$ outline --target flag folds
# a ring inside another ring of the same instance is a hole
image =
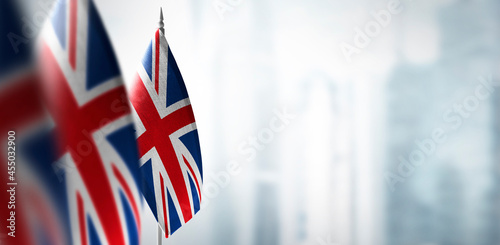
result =
[[[164,35],[161,26],[156,32],[147,49],[139,69],[136,81],[132,89],[131,96],[137,131],[137,142],[139,149],[140,169],[143,179],[143,193],[152,211],[167,237],[187,222],[200,210],[201,190],[203,179],[203,173],[198,133],[192,108],[184,82],[171,50]]]
[[[92,0],[59,0],[55,5],[53,14],[43,32],[40,57],[42,76],[47,106],[53,124],[52,135],[56,143],[54,157],[57,161],[55,169],[62,170],[61,180],[66,191],[66,203],[71,232],[71,239],[74,244],[139,244],[141,199],[139,184],[137,147],[134,136],[134,128],[126,93],[115,56],[95,4]]]

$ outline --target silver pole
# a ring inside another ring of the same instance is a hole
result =
[[[165,32],[164,28],[164,24],[163,20],[164,20],[162,8],[160,8],[160,19],[158,25],[159,23],[159,28],[161,32],[161,34],[163,34],[164,36]]]
[[[157,240],[157,244],[160,245],[162,244],[163,236],[163,232],[161,228],[160,223],[158,223]],[[160,8],[160,19],[158,25],[159,23],[159,28],[162,34],[164,35],[164,25],[163,20],[164,20],[162,8]],[[165,213],[164,215],[166,215]]]
[[[158,222],[157,238],[157,244],[159,245],[163,244],[162,243],[163,232],[159,223]]]

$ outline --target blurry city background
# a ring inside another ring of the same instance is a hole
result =
[[[372,12],[387,11],[392,0],[317,0],[311,1],[285,0],[184,0],[95,0],[111,39],[127,84],[133,83],[136,68],[157,26],[160,6],[164,10],[166,35],[187,85],[199,129],[205,174],[204,186],[210,186],[202,212],[162,244],[314,245],[462,245],[500,245],[500,136],[500,91],[493,88],[484,100],[471,100],[481,80],[500,79],[500,2],[493,0],[401,0],[399,9],[367,44],[348,57],[341,51],[342,44],[355,45],[355,34],[376,20]],[[387,180],[390,173],[397,174],[401,156],[407,159],[419,146],[414,142],[431,138],[436,129],[444,131],[446,141],[442,143],[405,177],[393,185]],[[141,239],[144,244],[155,244],[157,231],[152,214],[145,204]],[[283,111],[294,116],[283,130],[269,132],[269,124]],[[30,20],[52,0],[27,0],[25,15]],[[451,122],[449,111],[465,101],[470,111],[457,128],[457,118]],[[242,165],[241,171],[227,176],[227,163]],[[267,141],[251,149],[251,138],[259,135]]]

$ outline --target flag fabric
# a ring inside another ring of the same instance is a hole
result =
[[[134,135],[134,129],[128,100],[116,59],[106,32],[93,0],[59,0],[55,5],[51,16],[43,31],[42,36],[40,60],[43,83],[47,106],[53,125],[52,136],[56,142],[54,157],[57,161],[54,166],[62,172],[62,181],[67,194],[66,198],[68,217],[71,229],[71,239],[73,244],[138,244],[140,239],[140,215],[141,203],[137,148]]]
[[[16,244],[50,244],[59,245],[72,244],[69,217],[67,210],[68,205],[66,187],[63,181],[64,175],[56,172],[52,165],[55,158],[55,153],[53,136],[50,124],[43,116],[34,126],[33,130],[21,137],[17,144],[19,149],[19,153],[18,170],[17,179],[21,190],[19,203],[28,226],[30,227],[29,234],[33,239],[29,242]],[[18,235],[25,236],[24,232]]]
[[[201,190],[203,179],[203,173],[198,133],[192,108],[184,82],[174,57],[161,28],[156,32],[148,47],[138,71],[137,78],[131,93],[131,102],[133,106],[133,113],[136,123],[136,134],[140,160],[140,171],[143,177],[143,194],[159,224],[167,237],[187,222],[200,210]]]
[[[32,185],[22,180],[21,173],[25,173],[25,169],[21,169],[25,162],[21,160],[20,139],[27,135],[30,128],[32,128],[43,115],[37,78],[33,64],[33,49],[27,38],[23,36],[21,17],[21,10],[18,5],[20,1],[14,0],[2,0],[0,4],[0,36],[4,37],[0,39],[0,112],[3,116],[0,122],[0,157],[2,161],[2,170],[0,174],[0,181],[5,189],[1,191],[0,225],[2,229],[0,236],[0,244],[33,244],[41,237],[37,235],[48,230],[42,226],[38,226],[32,223],[35,219],[26,212],[40,204],[31,202],[25,198],[27,193],[33,190]],[[46,200],[49,196],[44,196],[45,192],[38,192],[37,195],[44,197],[39,198]],[[43,221],[54,223],[53,216]],[[50,241],[60,240],[54,235]],[[32,178],[29,183],[34,183],[36,178]],[[43,186],[38,181],[37,186]],[[50,244],[58,244],[56,241]],[[41,233],[35,232],[36,229]]]

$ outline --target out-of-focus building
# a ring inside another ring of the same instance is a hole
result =
[[[478,78],[498,75],[498,55],[500,50],[496,44],[499,37],[499,4],[494,1],[473,2],[469,1],[452,1],[438,8],[435,14],[435,24],[440,32],[439,55],[436,60],[425,64],[415,64],[401,58],[387,85],[388,127],[387,169],[396,173],[400,163],[399,156],[408,159],[410,152],[420,149],[414,141],[430,138],[434,130],[438,128],[445,129],[447,140],[442,144],[437,144],[436,151],[427,156],[423,164],[416,167],[405,181],[396,185],[396,190],[392,193],[388,188],[385,208],[386,244],[396,245],[415,244],[456,245],[477,244],[491,245],[500,243],[498,233],[499,227],[498,184],[498,143],[497,120],[499,107],[498,94],[494,94],[484,101],[479,100],[479,105],[466,116],[460,119],[464,122],[456,128],[452,127],[453,123],[443,117],[449,109],[454,110],[454,105],[464,103],[469,96],[476,96],[476,89],[480,84]],[[401,28],[406,28],[405,23],[401,23]]]

